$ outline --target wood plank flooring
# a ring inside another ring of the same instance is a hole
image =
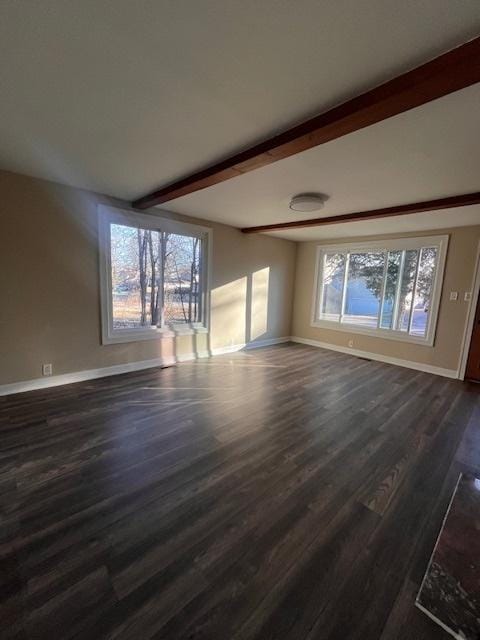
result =
[[[0,637],[22,639],[294,640],[447,640],[448,636],[413,605],[459,471],[480,471],[480,387],[307,346],[289,344],[55,388],[0,399]]]

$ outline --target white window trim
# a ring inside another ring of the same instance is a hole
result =
[[[211,274],[212,232],[211,228],[170,219],[158,215],[140,213],[134,210],[103,205],[98,205],[99,233],[99,256],[101,308],[102,344],[106,345],[155,339],[171,338],[177,335],[190,335],[209,332],[210,319],[210,290]],[[202,240],[202,258],[203,262],[201,271],[202,283],[202,298],[203,318],[202,322],[186,324],[182,323],[170,323],[164,326],[150,326],[141,328],[125,329],[113,329],[113,322],[111,268],[110,227],[111,223],[197,237]]]
[[[363,334],[393,340],[412,343],[430,347],[434,345],[444,274],[449,237],[447,234],[438,236],[408,237],[388,240],[368,241],[357,243],[349,243],[325,245],[318,245],[317,250],[312,303],[311,326],[355,334]],[[384,251],[416,249],[429,246],[438,248],[438,256],[432,292],[431,303],[426,337],[420,337],[389,329],[361,327],[357,325],[322,319],[316,315],[323,292],[323,274],[319,272],[323,269],[323,258],[325,253],[344,252],[377,252]]]

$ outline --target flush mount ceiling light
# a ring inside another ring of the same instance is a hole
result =
[[[318,210],[322,208],[328,198],[326,195],[318,193],[304,193],[293,196],[288,207],[292,210],[302,212],[309,212]]]

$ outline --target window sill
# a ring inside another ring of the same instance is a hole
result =
[[[119,330],[111,334],[102,337],[102,345],[138,342],[148,340],[155,340],[172,339],[179,336],[188,335],[192,335],[204,333],[208,333],[208,329],[202,325],[197,326],[191,325],[169,325],[164,327],[152,328],[140,330],[132,329]]]
[[[373,329],[352,324],[328,321],[316,320],[311,323],[311,327],[326,329],[354,334],[366,335],[378,338],[411,343],[422,346],[432,347],[434,343],[434,336],[426,337],[417,337],[401,332],[377,328]]]

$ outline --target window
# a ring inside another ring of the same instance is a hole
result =
[[[200,256],[202,244],[200,238],[171,233],[165,234],[164,265],[164,321],[170,323],[194,323],[201,322],[202,309],[201,307]]]
[[[313,325],[347,331],[377,335],[388,338],[416,342],[433,345],[447,245],[448,235],[422,238],[407,238],[399,240],[372,242],[365,245],[319,246],[318,252],[314,302]]]
[[[119,210],[101,206],[100,211],[101,274],[102,312],[102,334],[104,343],[132,341],[158,337],[162,335],[172,335],[171,331],[181,332],[206,331],[207,263],[209,229],[154,216]]]

